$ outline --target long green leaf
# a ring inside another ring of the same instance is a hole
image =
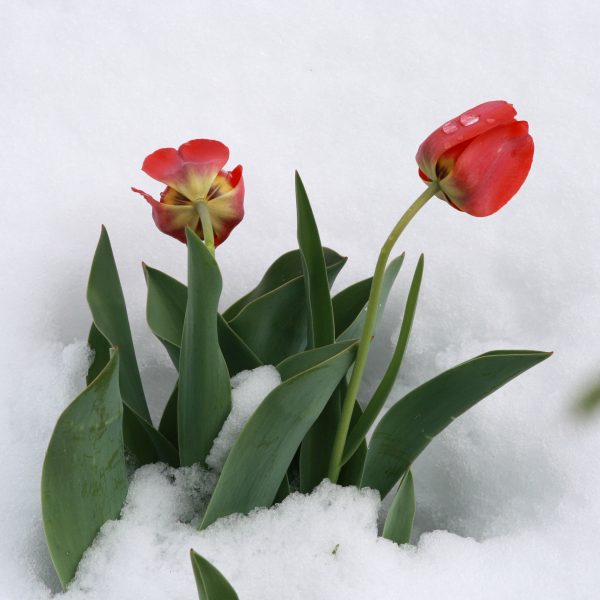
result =
[[[412,474],[409,469],[401,479],[398,490],[390,507],[384,523],[383,533],[383,537],[399,544],[406,544],[410,542],[416,507],[414,484]]]
[[[397,378],[413,324],[424,267],[424,256],[421,255],[414,274],[408,294],[398,340],[389,365],[380,383],[357,423],[352,427],[346,443],[342,464],[346,463],[360,446],[384,405],[390,393]]]
[[[218,304],[222,286],[221,274],[215,260],[199,237],[192,230],[186,229],[188,253],[188,296],[183,329],[179,370],[178,419],[178,435],[181,466],[189,466],[195,463],[204,462],[231,408],[231,397],[230,378],[224,358],[219,346],[217,328]]]
[[[289,466],[303,438],[322,410],[354,359],[356,345],[342,350],[337,354],[284,381],[265,398],[246,424],[228,456],[220,477],[201,524],[204,529],[221,517],[236,513],[247,513],[256,507],[270,505],[273,501]]]
[[[299,174],[296,171],[295,178],[297,217],[297,236],[301,255],[308,319],[307,346],[311,348],[332,344],[335,339],[335,326],[331,299],[322,246],[315,218],[304,186]],[[329,458],[333,445],[333,440],[339,422],[341,407],[341,391],[336,389],[331,398],[307,434],[302,443],[300,457],[300,491],[309,492],[327,476]]]
[[[354,289],[352,308],[356,315],[354,319],[344,330],[337,334],[337,340],[358,339],[360,338],[366,315],[367,302],[365,301],[360,308],[357,306],[360,299],[357,294],[364,291],[363,287]],[[404,260],[404,253],[389,262],[384,275],[379,303],[379,307],[377,323],[379,323],[389,296],[392,287],[396,279]],[[341,310],[341,303],[349,301],[350,295],[349,291],[345,290],[333,298],[334,307],[339,313]],[[348,307],[344,316],[344,320],[348,320],[348,313],[352,310]],[[342,298],[338,297],[345,292],[347,293]]]
[[[267,270],[265,274],[257,286],[250,292],[238,300],[223,313],[224,318],[229,322],[238,315],[240,311],[253,301],[271,292],[297,278],[303,277],[302,263],[299,249],[295,249],[284,254],[275,260]],[[326,247],[323,249],[325,261],[328,269],[339,262],[347,260],[334,251]]]
[[[150,417],[142,385],[134,349],[125,302],[110,241],[106,230],[103,226],[92,264],[87,291],[87,298],[96,328],[114,347],[118,347],[120,351],[120,369],[119,380],[121,392],[123,399],[137,414],[150,421]]]
[[[333,313],[324,256],[319,233],[311,206],[304,186],[299,174],[295,173],[297,219],[297,235],[302,261],[308,318],[308,348],[327,345],[334,343],[335,331]]]
[[[193,570],[198,590],[199,600],[238,600],[238,596],[233,588],[219,570],[208,561],[191,549],[190,553]]]
[[[118,517],[127,492],[127,482],[122,429],[122,407],[119,389],[119,355],[117,350],[99,376],[63,412],[54,429],[45,458],[42,475],[42,508],[44,527],[50,555],[62,585],[64,589],[73,577],[82,555],[91,544],[104,522]]]
[[[300,254],[293,255],[297,258],[300,274],[248,302],[233,318],[229,318],[230,309],[224,313],[231,327],[264,364],[277,364],[288,357],[304,350],[307,344],[307,314],[305,293]],[[329,285],[333,283],[337,275],[347,260],[333,251],[324,249]]]
[[[99,334],[120,351],[119,385],[124,406],[123,427],[125,443],[142,464],[163,461],[176,466],[177,462],[176,451],[168,442],[152,425],[143,390],[134,348],[123,294],[109,238],[106,230],[103,226],[92,265],[87,290],[87,297],[94,321],[94,325]],[[92,332],[94,337],[92,344],[102,349],[102,342],[99,336]]]
[[[498,389],[520,374],[549,357],[552,353],[532,351],[511,350],[488,352],[463,363],[439,375],[412,391],[393,406],[380,421],[370,441],[361,486],[379,490],[382,499],[403,475],[421,452],[425,449],[432,439],[455,419],[482,399]]]

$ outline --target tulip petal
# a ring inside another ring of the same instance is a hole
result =
[[[513,121],[516,114],[514,107],[505,101],[490,101],[477,106],[452,119],[429,135],[419,148],[416,156],[416,160],[422,172],[426,174],[432,180],[436,178],[436,167],[439,157],[452,148],[476,137],[494,128],[504,125]]]
[[[163,148],[154,152],[145,158],[142,166],[142,170],[151,177],[167,185],[171,182],[177,179],[183,167],[183,160],[175,148]]]
[[[153,197],[139,189],[132,188],[133,191],[143,196],[152,208],[152,215],[156,225],[160,231],[175,238],[186,244],[185,228],[188,226],[195,230],[199,225],[199,217],[197,212],[192,203],[182,204],[168,204],[155,200]],[[168,193],[168,189],[163,194]]]
[[[243,203],[245,190],[242,175],[242,167],[238,166],[230,173],[220,175],[224,180],[217,182],[219,186],[219,194],[212,199],[209,198],[208,206],[211,217],[215,239],[215,247],[225,241],[235,226],[243,219],[244,213],[244,208]],[[224,194],[220,192],[229,188]]]
[[[442,189],[458,208],[474,216],[484,217],[494,213],[507,203],[517,192],[527,177],[532,163],[534,148],[533,140],[528,133],[528,124],[523,120],[494,128],[474,139],[459,156],[450,174],[441,183]]]
[[[195,201],[205,199],[214,180],[229,158],[229,149],[219,141],[204,139],[196,139],[181,145],[178,150],[171,148],[164,148],[156,151],[147,157],[143,163],[142,170],[155,179],[176,190],[190,200]]]

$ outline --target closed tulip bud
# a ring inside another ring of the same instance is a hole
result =
[[[504,101],[491,101],[478,106],[447,122],[432,133],[419,147],[416,158],[421,178],[427,183],[436,182],[439,186],[437,196],[445,200],[454,207],[471,215],[481,217],[493,214],[508,202],[518,191],[528,175],[533,158],[534,146],[526,121],[517,121],[515,107]]]

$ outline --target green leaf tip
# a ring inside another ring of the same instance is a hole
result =
[[[190,551],[190,557],[198,592],[199,600],[239,600],[235,591],[223,574],[207,560],[192,549]]]

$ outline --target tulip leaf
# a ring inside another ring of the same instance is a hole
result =
[[[178,447],[177,405],[178,391],[178,381],[174,387],[172,392],[163,411],[159,426],[159,430],[163,436],[169,440],[175,447]]]
[[[332,301],[334,308],[334,315],[337,311],[336,322],[336,332],[350,320],[350,315],[355,314],[354,318],[337,336],[337,340],[356,339],[361,337],[362,329],[366,316],[366,312],[370,290],[370,279],[358,283],[361,284],[369,280],[369,289],[364,300],[365,285],[357,287],[351,286],[334,297]],[[389,262],[385,271],[380,296],[377,323],[380,321],[392,287],[396,279],[404,260],[404,253]],[[338,321],[341,327],[337,326]]]
[[[416,310],[424,266],[424,256],[421,255],[414,274],[408,294],[398,340],[390,362],[381,381],[359,420],[351,429],[345,447],[342,464],[345,464],[359,447],[384,406],[396,380],[408,342]]]
[[[290,464],[302,440],[325,406],[334,391],[354,360],[356,345],[344,348],[324,361],[316,362],[304,371],[287,379],[269,393],[247,422],[228,455],[216,487],[201,524],[202,530],[220,518],[235,513],[247,513],[256,507],[272,505]]]
[[[150,417],[139,372],[124,298],[114,257],[106,228],[102,227],[101,234],[92,264],[87,291],[87,298],[96,328],[112,345],[120,350],[120,365],[119,382],[123,401],[142,417],[150,421]]]
[[[317,364],[324,362],[350,348],[356,348],[358,343],[356,340],[347,340],[308,350],[296,354],[283,360],[276,367],[281,377],[282,382],[312,368]]]
[[[49,443],[43,467],[41,487],[43,522],[50,555],[62,585],[64,589],[75,574],[79,561],[105,522],[118,517],[128,488],[123,442],[122,423],[122,404],[119,389],[119,352],[115,350],[109,362],[98,376],[64,411],[58,420]]]
[[[179,281],[156,269],[143,265],[148,285],[147,318],[150,327],[153,332],[166,348],[174,364],[178,369],[183,325],[187,301],[187,287]],[[226,361],[229,373],[232,377],[241,371],[253,369],[263,365],[243,341],[231,328],[222,316],[218,315],[218,334],[220,347]]]
[[[335,325],[336,337],[339,337],[344,331],[350,327],[364,309],[368,301],[372,282],[372,277],[359,281],[340,291],[332,299],[332,303]]]
[[[86,376],[86,384],[88,385],[96,378],[109,362],[110,358],[110,344],[107,339],[103,336],[94,324],[92,322],[88,338],[88,345],[93,352],[94,356]]]
[[[181,466],[189,466],[195,463],[204,462],[231,408],[231,396],[230,379],[225,360],[219,346],[217,328],[218,304],[222,286],[222,281],[218,266],[208,249],[196,234],[189,227],[186,231],[188,254],[188,295],[183,328],[179,367],[178,420],[178,435]]]
[[[163,461],[173,465],[177,464],[176,451],[168,442],[152,425],[143,390],[131,334],[124,297],[109,238],[106,230],[103,226],[92,265],[87,290],[87,298],[93,317],[95,329],[114,347],[118,347],[120,352],[119,385],[124,406],[123,427],[125,443],[142,464]],[[95,344],[94,350],[103,352],[101,338],[94,332],[90,332],[92,344]]]
[[[308,347],[312,348],[332,344],[335,337],[333,311],[323,251],[318,230],[312,209],[305,188],[297,171],[295,175],[297,215],[297,235],[300,251],[304,281],[308,319]]]
[[[520,374],[549,357],[552,353],[524,350],[490,351],[463,363],[435,377],[412,391],[390,408],[381,420],[375,430],[369,444],[361,485],[378,490],[383,498],[406,472],[417,457],[427,446],[433,438],[464,412]]]
[[[190,555],[194,574],[198,591],[199,600],[238,600],[238,596],[233,588],[221,572],[208,561],[191,549]]]
[[[307,342],[307,318],[306,301],[300,254],[296,252],[291,254],[297,261],[298,273],[289,279],[290,272],[285,274],[286,279],[279,285],[251,299],[232,317],[235,312],[230,308],[223,314],[231,327],[264,364],[277,364],[287,357],[305,350]],[[330,286],[347,260],[331,250],[323,249],[326,263],[329,284]],[[268,279],[267,283],[272,286],[277,279],[273,276]],[[284,261],[286,266],[292,264],[292,259]]]
[[[250,292],[241,298],[228,308],[223,314],[224,318],[229,322],[238,315],[242,309],[255,300],[271,292],[295,279],[303,276],[303,272],[301,258],[299,249],[295,249],[284,254],[274,261],[265,274],[257,286]],[[346,259],[342,257],[334,251],[325,247],[323,250],[325,260],[328,270],[335,264],[339,262],[345,263]]]
[[[308,320],[307,347],[312,348],[332,344],[335,339],[335,326],[331,299],[322,246],[315,218],[304,186],[299,174],[296,171],[295,178],[297,217],[297,236],[301,255]],[[341,412],[341,390],[337,388],[302,443],[300,457],[300,491],[309,492],[327,476],[330,455]]]
[[[410,468],[402,477],[397,491],[384,522],[383,537],[392,541],[398,544],[406,544],[410,543],[412,530],[416,508],[414,485],[412,474]]]
[[[350,459],[344,464],[343,464],[338,477],[338,484],[344,486],[354,486],[358,487],[360,484],[367,452],[367,445],[365,440],[362,441]],[[350,428],[354,427],[362,415],[363,412],[359,403],[355,401],[354,407],[351,419]],[[347,389],[344,386],[342,397],[343,398]],[[345,385],[345,381],[341,383]]]
[[[165,347],[175,367],[178,368],[184,317],[187,301],[187,289],[185,285],[161,271],[143,264],[143,267],[148,289],[146,311],[147,322],[151,330]]]

